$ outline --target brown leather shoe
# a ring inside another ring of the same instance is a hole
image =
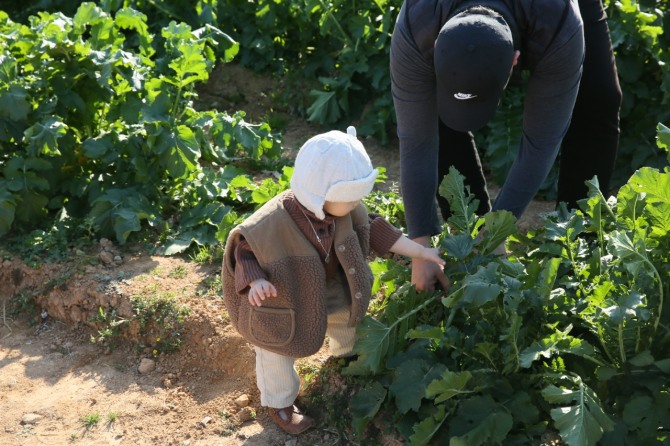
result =
[[[290,434],[295,435],[302,433],[314,425],[314,419],[304,414],[294,405],[280,409],[272,408],[268,408],[268,411],[272,419],[285,431]]]

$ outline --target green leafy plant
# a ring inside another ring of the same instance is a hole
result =
[[[96,412],[94,413],[88,414],[81,417],[80,420],[83,425],[86,429],[89,429],[95,426],[100,420],[100,413]]]
[[[98,313],[89,320],[97,329],[97,336],[91,335],[90,339],[92,343],[97,343],[114,347],[114,345],[130,322],[129,320],[118,316],[116,310],[105,311],[102,307],[99,306]]]
[[[190,311],[190,306],[178,303],[171,294],[157,292],[150,295],[140,295],[132,296],[130,300],[133,307],[133,322],[137,324],[139,334],[149,345],[154,346],[157,352],[172,352],[178,350],[182,344],[182,336],[184,332],[184,322]]]
[[[368,378],[351,401],[353,424],[361,436],[373,418],[384,412],[410,445],[439,444],[535,444],[549,430],[557,431],[565,445],[628,444],[662,444],[666,436],[664,428],[670,422],[667,351],[670,347],[669,314],[665,301],[670,289],[670,272],[667,255],[670,250],[670,169],[640,168],[614,198],[607,200],[599,190],[596,178],[589,182],[590,194],[577,211],[560,210],[546,217],[545,225],[522,235],[516,231],[514,218],[506,212],[492,212],[480,217],[474,214],[477,204],[464,187],[463,177],[452,169],[439,188],[454,211],[437,242],[445,249],[452,286],[448,292],[418,292],[407,284],[407,271],[396,270],[400,286],[395,286],[388,264],[383,268],[378,290],[387,283],[384,301],[359,327],[360,339],[354,348],[358,356],[342,373]],[[658,146],[666,150],[670,141],[668,128],[659,123],[657,136]],[[496,247],[507,238],[508,257],[496,256]]]
[[[0,90],[0,105],[0,164],[0,205],[4,211],[0,220],[0,234],[31,227],[52,215],[87,220],[97,235],[112,236],[121,244],[144,227],[170,228],[167,253],[182,252],[192,244],[214,244],[219,221],[240,201],[228,195],[229,183],[246,172],[234,166],[252,163],[271,165],[280,153],[279,143],[267,124],[252,125],[244,121],[244,113],[197,112],[193,107],[196,85],[207,80],[216,61],[230,62],[240,47],[225,34],[209,24],[195,30],[183,23],[169,22],[160,31],[160,40],[149,31],[146,15],[132,8],[120,8],[111,14],[93,3],[81,3],[72,19],[59,12],[42,12],[29,18],[29,26],[13,22],[0,11],[0,62],[2,66]]]

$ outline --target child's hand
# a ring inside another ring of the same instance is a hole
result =
[[[440,257],[438,248],[432,248],[424,247],[422,254],[422,259],[433,262],[441,266],[444,266],[446,262]]]
[[[277,293],[276,289],[273,284],[268,281],[264,279],[258,279],[250,283],[249,287],[248,298],[251,305],[258,306],[262,306],[262,301],[267,297],[277,297]]]

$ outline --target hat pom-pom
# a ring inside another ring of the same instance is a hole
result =
[[[357,136],[356,130],[354,126],[348,126],[346,130],[348,135],[355,137]]]

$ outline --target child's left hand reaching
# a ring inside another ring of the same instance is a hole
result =
[[[251,305],[262,306],[262,301],[267,297],[277,297],[277,293],[276,289],[273,284],[265,279],[257,279],[249,284],[248,298]]]
[[[421,258],[425,260],[433,262],[443,267],[446,263],[440,255],[440,250],[437,248],[430,248],[424,247]]]

